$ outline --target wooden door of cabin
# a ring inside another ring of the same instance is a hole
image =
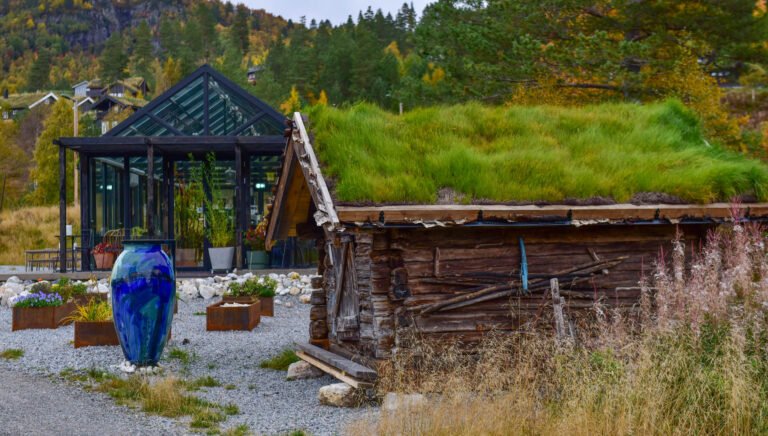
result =
[[[359,329],[360,307],[355,268],[355,245],[351,237],[343,237],[340,247],[329,247],[333,253],[333,264],[335,272],[335,287],[333,303],[333,309],[330,315],[331,325],[331,334],[341,341],[355,341],[360,339]]]

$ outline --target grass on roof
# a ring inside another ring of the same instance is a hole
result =
[[[573,108],[551,107],[489,107],[473,104],[416,109],[400,117],[368,104],[359,104],[346,109],[315,107],[309,113],[315,146],[325,175],[331,182],[336,200],[342,202],[411,203],[429,204],[437,202],[438,190],[449,188],[463,196],[461,202],[485,201],[502,202],[557,202],[569,199],[610,198],[617,202],[627,202],[637,193],[664,193],[692,203],[727,201],[737,195],[749,194],[763,201],[768,195],[768,166],[708,143],[704,137],[697,117],[676,100],[642,106],[633,104],[607,104]]]

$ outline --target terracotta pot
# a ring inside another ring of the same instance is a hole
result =
[[[77,348],[88,346],[114,346],[119,345],[119,340],[114,325],[113,321],[86,322],[75,322],[74,329],[74,347]]]
[[[115,257],[114,253],[105,252],[103,253],[95,253],[93,254],[96,266],[96,269],[111,269],[114,263]]]
[[[226,303],[222,301],[207,307],[206,314],[206,326],[208,331],[219,331],[240,330],[249,331],[256,327],[260,322],[259,305],[258,301],[245,306],[231,307],[221,307]]]

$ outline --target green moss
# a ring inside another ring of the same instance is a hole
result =
[[[269,359],[263,361],[259,363],[260,368],[272,369],[275,370],[286,371],[291,363],[297,362],[299,359],[296,355],[294,351],[290,349],[284,349],[280,354]]]
[[[15,349],[11,348],[13,349],[7,349],[1,352],[0,354],[0,358],[2,358],[8,360],[15,360],[19,359],[24,356],[24,350],[22,349]]]
[[[727,201],[738,194],[752,194],[762,201],[768,198],[768,166],[707,142],[697,118],[678,101],[667,101],[658,105],[608,104],[571,108],[545,106],[537,107],[487,107],[476,103],[417,109],[400,116],[389,113],[369,104],[357,104],[345,110],[318,106],[310,111],[311,129],[316,136],[315,146],[326,176],[332,181],[336,198],[342,202],[409,203],[437,203],[439,190],[449,188],[457,194],[457,202],[488,201],[536,201],[559,202],[571,198],[609,197],[618,202],[626,202],[635,194],[645,192],[666,193],[692,203]]]

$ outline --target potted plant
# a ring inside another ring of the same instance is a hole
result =
[[[83,305],[78,305],[73,313],[65,319],[70,322],[74,322],[74,347],[78,348],[86,346],[103,346],[120,345],[112,318],[112,309],[108,302],[94,299]]]
[[[222,301],[206,307],[206,330],[211,331],[245,330],[249,331],[256,327],[260,321],[260,305],[258,300],[243,303]]]
[[[226,292],[223,296],[223,301],[228,302],[245,303],[249,304],[258,301],[258,293],[259,289],[256,280],[250,279],[242,283],[234,282],[230,283]]]
[[[187,184],[181,177],[177,177],[178,183],[174,196],[174,215],[176,246],[176,266],[181,267],[193,267],[197,265],[202,257],[201,249],[203,240],[203,225],[198,210],[203,206],[204,196],[200,181],[195,179],[194,175]]]
[[[112,245],[106,242],[101,242],[94,247],[92,251],[97,269],[111,269],[113,265],[115,257]]]
[[[12,326],[12,331],[27,329],[55,329],[61,324],[67,324],[66,316],[69,316],[75,307],[73,303],[65,303],[61,296],[57,293],[53,292],[49,293],[38,291],[25,295],[21,295],[13,301]]]
[[[211,263],[211,269],[228,271],[232,269],[235,248],[234,243],[234,217],[231,209],[227,207],[220,181],[223,177],[216,165],[214,153],[208,153],[207,158],[207,166],[209,170],[204,172],[204,176],[211,191],[210,197],[204,196],[204,212],[206,223],[205,232],[211,246],[208,250]]]
[[[247,230],[244,236],[244,244],[246,248],[247,269],[262,269],[267,268],[269,261],[269,257],[265,246],[266,228],[267,224],[266,220],[262,220],[257,226],[253,226]]]

